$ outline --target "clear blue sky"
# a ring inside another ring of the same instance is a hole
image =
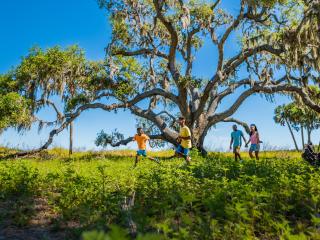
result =
[[[4,73],[19,63],[21,56],[25,55],[31,47],[36,45],[45,48],[57,45],[65,46],[76,44],[85,49],[88,58],[94,60],[104,58],[104,47],[107,45],[110,33],[105,12],[99,8],[95,0],[57,0],[53,1],[33,0],[18,0],[14,1],[0,1],[0,29],[1,33],[0,44],[0,73]],[[270,103],[259,96],[251,96],[240,108],[234,116],[249,123],[255,122],[260,130],[261,136],[265,143],[273,146],[284,147],[292,147],[293,145],[286,128],[275,125],[273,121],[273,112],[276,105],[281,104],[288,100],[283,97],[277,97],[276,103]],[[97,133],[102,129],[108,131],[117,128],[127,136],[135,134],[135,119],[130,113],[121,111],[117,114],[107,113],[99,110],[85,112],[75,123],[75,132],[74,143],[76,148],[95,149],[94,142]],[[38,146],[46,140],[49,130],[43,130],[39,135],[35,127],[21,135],[10,129],[0,136],[0,144],[25,148],[33,148]],[[209,133],[206,140],[206,146],[213,149],[221,149],[227,147],[229,140],[231,124],[220,124]],[[214,52],[209,44],[206,44],[199,54],[194,73],[210,78],[214,69],[214,61],[210,62],[206,59],[212,59]],[[54,140],[54,146],[68,147],[68,136],[65,131]],[[227,52],[232,53],[237,47],[234,40],[228,47]],[[234,99],[230,97],[225,104],[221,105],[221,109]],[[51,115],[46,111],[42,111],[41,116]],[[228,1],[229,6],[232,10],[232,1]],[[135,145],[129,145],[131,149]]]

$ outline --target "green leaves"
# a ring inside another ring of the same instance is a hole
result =
[[[18,127],[22,126],[29,127],[33,120],[29,110],[30,105],[30,101],[25,98],[19,94],[19,87],[17,81],[14,81],[13,74],[12,72],[8,73],[9,74],[0,75],[0,113],[1,111],[0,120],[0,132],[9,127]]]
[[[0,95],[0,131],[9,127],[19,127],[20,125],[29,126],[32,122],[32,118],[30,114],[29,108],[29,104],[30,102],[18,94],[19,93],[12,92],[9,93],[4,95]]]
[[[84,240],[130,239],[129,230],[126,219],[127,215],[121,209],[124,199],[136,193],[133,207],[130,212],[132,219],[137,227],[137,239],[144,240],[171,239],[248,239],[260,238],[267,239],[314,239],[318,236],[320,201],[320,172],[297,158],[291,152],[286,152],[283,156],[279,153],[268,154],[259,161],[246,160],[240,164],[223,155],[206,158],[194,157],[190,167],[178,166],[183,162],[176,160],[162,161],[161,165],[142,159],[137,168],[132,169],[133,158],[107,153],[79,153],[71,159],[60,158],[48,161],[36,161],[38,160],[0,162],[0,198],[6,198],[12,195],[23,194],[40,194],[42,198],[46,198],[54,210],[55,216],[59,216],[56,224],[64,226],[70,222],[80,224],[84,232],[82,236]],[[85,232],[96,228],[98,230]],[[107,154],[107,158],[102,157]],[[270,159],[265,158],[270,155]]]
[[[128,233],[124,230],[116,226],[111,226],[111,231],[107,234],[106,235],[103,231],[97,232],[99,231],[95,231],[87,232],[83,233],[83,240],[129,240],[128,236],[127,238]]]
[[[269,8],[274,6],[274,5],[278,4],[282,5],[287,3],[290,1],[286,0],[246,0],[247,4],[250,6],[254,6],[258,7],[256,6],[263,7],[269,7]]]
[[[311,131],[320,127],[320,114],[305,106],[298,101],[296,101],[286,105],[278,106],[275,110],[275,116],[274,118],[275,122],[285,126],[286,123],[286,119],[297,131],[302,125],[302,127],[309,128]]]

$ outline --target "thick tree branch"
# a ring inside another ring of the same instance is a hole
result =
[[[106,111],[110,111],[121,108],[140,109],[137,107],[133,107],[133,105],[149,97],[159,95],[166,97],[173,101],[177,101],[176,97],[172,94],[166,92],[161,89],[153,89],[153,90],[137,95],[135,98],[129,101],[120,103],[115,103],[108,105],[100,103],[85,104],[77,108],[76,112],[65,114],[65,121],[57,128],[51,131],[49,134],[48,140],[39,148],[34,150],[28,151],[20,152],[6,156],[4,158],[11,158],[25,156],[34,154],[46,149],[52,144],[54,137],[64,130],[66,128],[78,117],[80,116],[83,111],[90,109],[102,109]],[[160,117],[154,118],[153,114],[148,113],[151,120],[157,119],[158,126],[164,126],[165,124]],[[162,129],[164,127],[159,128],[166,132],[170,133],[168,129]],[[162,121],[160,123],[159,119]]]
[[[315,103],[315,102],[311,100],[306,90],[300,87],[294,86],[287,84],[276,85],[266,86],[262,86],[258,84],[257,84],[250,89],[244,92],[239,96],[235,102],[230,108],[223,112],[215,115],[208,118],[209,126],[211,126],[229,117],[234,114],[243,102],[245,100],[254,93],[274,94],[275,93],[280,92],[295,93],[301,96],[301,97],[306,105],[310,107],[316,111],[320,113],[320,106]]]
[[[158,116],[165,114],[166,115],[170,118],[171,118],[171,119],[174,123],[176,121],[176,117],[175,117],[167,111],[165,110],[162,111],[156,114]]]
[[[51,106],[54,111],[55,111],[57,117],[57,121],[58,120],[62,119],[64,115],[59,110],[55,103],[47,99],[41,99],[37,101],[37,105],[46,105]]]
[[[246,59],[258,53],[265,52],[271,53],[272,54],[279,55],[284,52],[284,49],[275,48],[272,46],[268,44],[263,44],[265,45],[258,46],[254,48],[250,49],[243,50],[243,51],[234,57],[232,58],[225,64],[224,69],[224,76],[221,78],[222,73],[218,71],[212,78],[206,86],[201,97],[199,107],[195,115],[194,119],[197,119],[204,110],[205,107],[209,97],[210,97],[210,91],[215,87],[221,82],[225,80],[229,74],[236,70],[236,68],[240,66]]]
[[[194,35],[200,31],[200,27],[193,29],[192,31],[188,33],[187,41],[186,46],[187,44],[187,57],[186,55],[187,66],[185,75],[187,76],[191,76],[192,65],[193,61],[192,50],[192,40]]]
[[[230,86],[223,91],[219,93],[218,92],[216,96],[213,100],[209,105],[208,111],[207,112],[207,116],[211,116],[215,111],[219,103],[226,97],[230,95],[237,89],[240,87],[251,83],[250,79],[246,78],[247,79],[244,79],[234,83],[231,83]]]
[[[169,49],[169,62],[168,66],[171,74],[175,82],[175,83],[179,90],[179,96],[180,106],[182,106],[180,109],[184,115],[188,116],[189,108],[188,110],[187,97],[187,92],[185,86],[182,85],[180,81],[180,74],[176,66],[176,52],[179,40],[178,38],[178,34],[172,23],[166,19],[162,11],[162,6],[160,6],[161,2],[157,0],[153,0],[153,3],[155,7],[157,16],[166,28],[170,34],[171,38],[171,41]]]
[[[132,56],[149,55],[155,55],[159,57],[163,58],[167,60],[169,59],[169,56],[167,54],[163,53],[162,52],[155,49],[138,49],[140,50],[131,51],[123,50],[119,50],[112,52],[112,55]]]
[[[245,130],[248,135],[250,132],[250,128],[248,124],[244,122],[234,118],[227,118],[222,121],[223,122],[230,122],[235,123],[242,126]]]
[[[169,67],[171,72],[172,72],[174,80],[175,79],[177,79],[177,74],[179,75],[176,68],[175,64],[176,58],[176,51],[178,44],[178,35],[174,27],[171,22],[167,21],[167,20],[162,12],[162,8],[159,4],[159,1],[155,0],[153,0],[153,4],[154,4],[156,10],[157,16],[166,28],[170,34],[171,37],[171,41],[169,53]]]
[[[221,0],[215,0],[217,1],[213,3],[211,7],[212,11],[213,10],[220,4]]]
[[[176,139],[178,136],[178,134],[174,131],[169,128],[166,123],[161,117],[160,115],[156,114],[152,111],[148,110],[144,110],[136,106],[131,106],[130,109],[134,115],[141,117],[150,121],[156,125],[157,127],[170,143],[175,144],[176,144]]]
[[[135,140],[134,139],[133,137],[128,137],[128,138],[121,140],[115,143],[111,142],[113,141],[105,142],[106,144],[104,145],[110,145],[112,147],[118,147],[122,145],[126,145]],[[160,140],[164,139],[163,135],[159,134],[157,135],[148,135],[151,140]]]
[[[246,49],[234,57],[229,60],[225,65],[224,70],[225,68],[225,74],[230,74],[228,73],[232,72],[239,66],[243,63],[244,63],[246,59],[254,55],[259,53],[266,52],[276,55],[280,55],[284,52],[284,48],[273,48],[275,47],[269,44],[264,44],[254,48]]]
[[[219,56],[217,68],[217,71],[221,71],[223,67],[224,55],[224,46],[226,41],[230,35],[233,30],[238,27],[244,17],[244,5],[245,7],[244,1],[241,1],[241,6],[238,17],[237,17],[227,29],[223,35],[221,39],[218,43],[218,48]]]

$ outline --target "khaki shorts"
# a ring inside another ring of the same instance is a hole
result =
[[[234,146],[233,149],[233,153],[239,153],[240,152],[240,148],[242,147],[238,146]]]

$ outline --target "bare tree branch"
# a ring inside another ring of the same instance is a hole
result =
[[[179,39],[178,38],[178,34],[172,23],[166,19],[162,11],[162,6],[160,6],[161,1],[160,3],[158,0],[153,0],[153,4],[154,4],[156,10],[157,16],[166,28],[170,34],[171,38],[171,40],[169,52],[169,64],[168,66],[171,74],[175,82],[175,83],[179,90],[179,94],[180,104],[183,106],[179,109],[185,114],[183,115],[187,115],[189,108],[188,110],[187,97],[187,93],[186,89],[181,83],[179,77],[180,79],[180,74],[176,66],[176,52],[178,44]]]
[[[146,110],[144,110],[136,106],[135,106],[130,107],[130,108],[133,114],[148,120],[155,124],[157,127],[170,143],[175,144],[176,144],[176,138],[178,137],[178,133],[177,133],[169,128],[166,123],[161,117],[161,116],[156,114],[152,111]]]
[[[238,27],[244,17],[244,7],[245,5],[243,0],[241,2],[241,6],[238,17],[234,20],[232,24],[226,30],[218,44],[219,60],[218,59],[217,71],[221,71],[223,67],[224,55],[224,46],[226,41],[230,35],[233,30]]]
[[[261,45],[254,48],[249,49],[245,49],[240,53],[234,57],[229,60],[225,65],[225,74],[230,74],[228,73],[232,72],[239,66],[248,58],[258,53],[265,52],[267,52],[278,56],[284,52],[284,48],[273,48],[275,47],[269,44],[263,44],[265,45]]]
[[[171,41],[169,53],[169,68],[173,75],[173,78],[177,80],[177,74],[179,75],[176,69],[175,63],[176,59],[176,51],[178,44],[178,35],[174,27],[171,22],[167,21],[167,20],[162,12],[162,8],[157,0],[153,0],[153,3],[155,7],[157,14],[157,16],[167,29],[169,32],[171,37]]]
[[[221,0],[215,0],[217,1],[213,3],[211,7],[212,11],[213,10],[220,4]]]
[[[222,121],[223,122],[232,122],[242,126],[245,130],[248,135],[250,132],[250,128],[248,124],[244,122],[234,118],[227,118]]]
[[[248,58],[258,53],[263,52],[265,51],[276,55],[281,55],[279,54],[283,53],[284,49],[278,49],[268,44],[265,44],[251,49],[247,49],[243,51],[234,57],[229,60],[225,65],[224,70],[224,75],[227,75],[226,76],[232,72],[239,66]],[[219,72],[217,72],[209,82],[206,86],[203,92],[203,94],[200,100],[199,108],[195,114],[195,119],[200,116],[200,115],[204,110],[205,107],[208,99],[210,95],[210,91],[222,81],[225,79],[223,78],[222,80],[220,75],[219,77]]]
[[[156,114],[158,116],[165,114],[172,119],[173,122],[177,121],[176,120],[176,119],[172,114],[171,115],[168,111],[164,110]]]
[[[273,94],[279,92],[295,93],[299,94],[304,101],[305,104],[313,109],[318,112],[320,112],[320,106],[315,103],[309,96],[307,91],[303,88],[286,84],[279,85],[263,86],[257,84],[254,86],[241,94],[230,108],[221,113],[218,113],[208,118],[209,126],[211,126],[233,115],[243,102],[245,100],[254,93],[258,93]]]
[[[192,64],[193,62],[192,57],[193,59],[192,52],[192,39],[194,35],[200,31],[200,27],[193,29],[192,31],[188,33],[187,41],[186,46],[187,44],[187,57],[186,55],[187,66],[185,75],[187,76],[191,76]]]
[[[36,104],[39,105],[39,104],[43,105],[47,105],[53,107],[51,108],[55,111],[57,118],[57,120],[64,118],[63,117],[62,111],[61,113],[55,103],[47,99],[41,99],[39,100],[38,100]]]
[[[251,81],[247,78],[242,80],[241,80],[232,84],[230,84],[230,86],[223,91],[217,94],[217,95],[209,106],[207,113],[207,116],[211,116],[215,111],[217,107],[218,104],[227,96],[233,93],[236,89],[240,87],[251,83]]]

